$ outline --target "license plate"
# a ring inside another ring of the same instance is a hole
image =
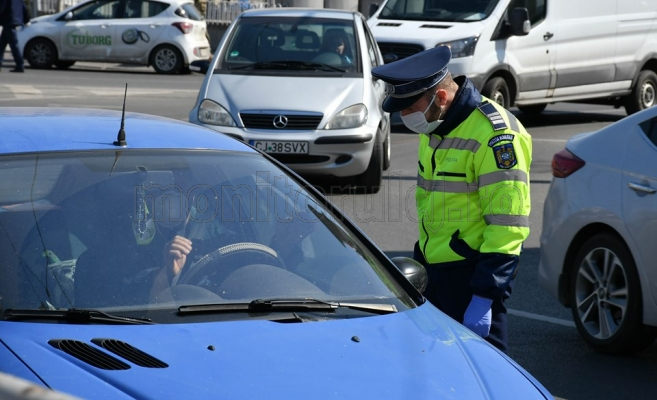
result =
[[[308,142],[298,142],[276,141],[265,141],[251,140],[249,143],[256,148],[260,150],[268,153],[287,154],[308,154]]]

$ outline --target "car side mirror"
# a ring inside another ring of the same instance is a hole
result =
[[[527,8],[522,7],[518,7],[511,10],[510,22],[511,34],[515,36],[525,36],[530,32],[531,26],[529,15]]]
[[[189,70],[195,72],[203,74],[206,74],[209,69],[210,64],[210,60],[195,60],[197,61],[192,61],[189,66]]]
[[[371,17],[375,14],[379,7],[379,4],[377,3],[371,3],[369,7],[369,17]]]
[[[427,286],[428,282],[428,275],[424,266],[414,259],[406,257],[393,257],[391,260],[413,286],[421,293],[423,293]]]
[[[64,20],[69,21],[73,19],[73,13],[70,11],[66,13],[64,17]]]

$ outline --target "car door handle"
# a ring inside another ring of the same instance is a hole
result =
[[[101,24],[102,25],[100,25],[102,29],[103,27],[103,29],[111,27],[111,24]]]
[[[635,191],[640,192],[651,194],[654,194],[657,190],[657,189],[647,186],[642,185],[635,183],[630,182],[628,185],[629,188]]]
[[[544,40],[546,41],[550,39],[554,36],[554,34],[550,32],[546,32],[543,36]]]

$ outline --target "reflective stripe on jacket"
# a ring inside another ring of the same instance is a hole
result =
[[[502,107],[480,95],[467,79],[460,77],[455,79],[460,87],[442,125],[431,134],[421,134],[418,155],[419,162],[416,195],[419,231],[419,245],[426,262],[432,264],[457,265],[462,261],[477,262],[481,253],[515,256],[519,255],[523,241],[528,237],[530,205],[529,177],[532,149],[531,137],[513,115]]]

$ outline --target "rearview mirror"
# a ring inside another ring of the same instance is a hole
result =
[[[206,74],[209,69],[210,64],[210,60],[195,60],[197,61],[192,61],[189,66],[189,70],[195,72],[203,74]]]
[[[64,19],[67,21],[69,21],[73,19],[73,13],[70,11],[65,14]]]
[[[517,36],[525,36],[530,32],[531,26],[529,15],[527,8],[517,7],[512,10],[510,18],[510,22],[511,34]]]
[[[428,282],[428,275],[424,266],[414,259],[406,257],[393,257],[391,260],[413,286],[421,293],[423,293],[427,286]]]

